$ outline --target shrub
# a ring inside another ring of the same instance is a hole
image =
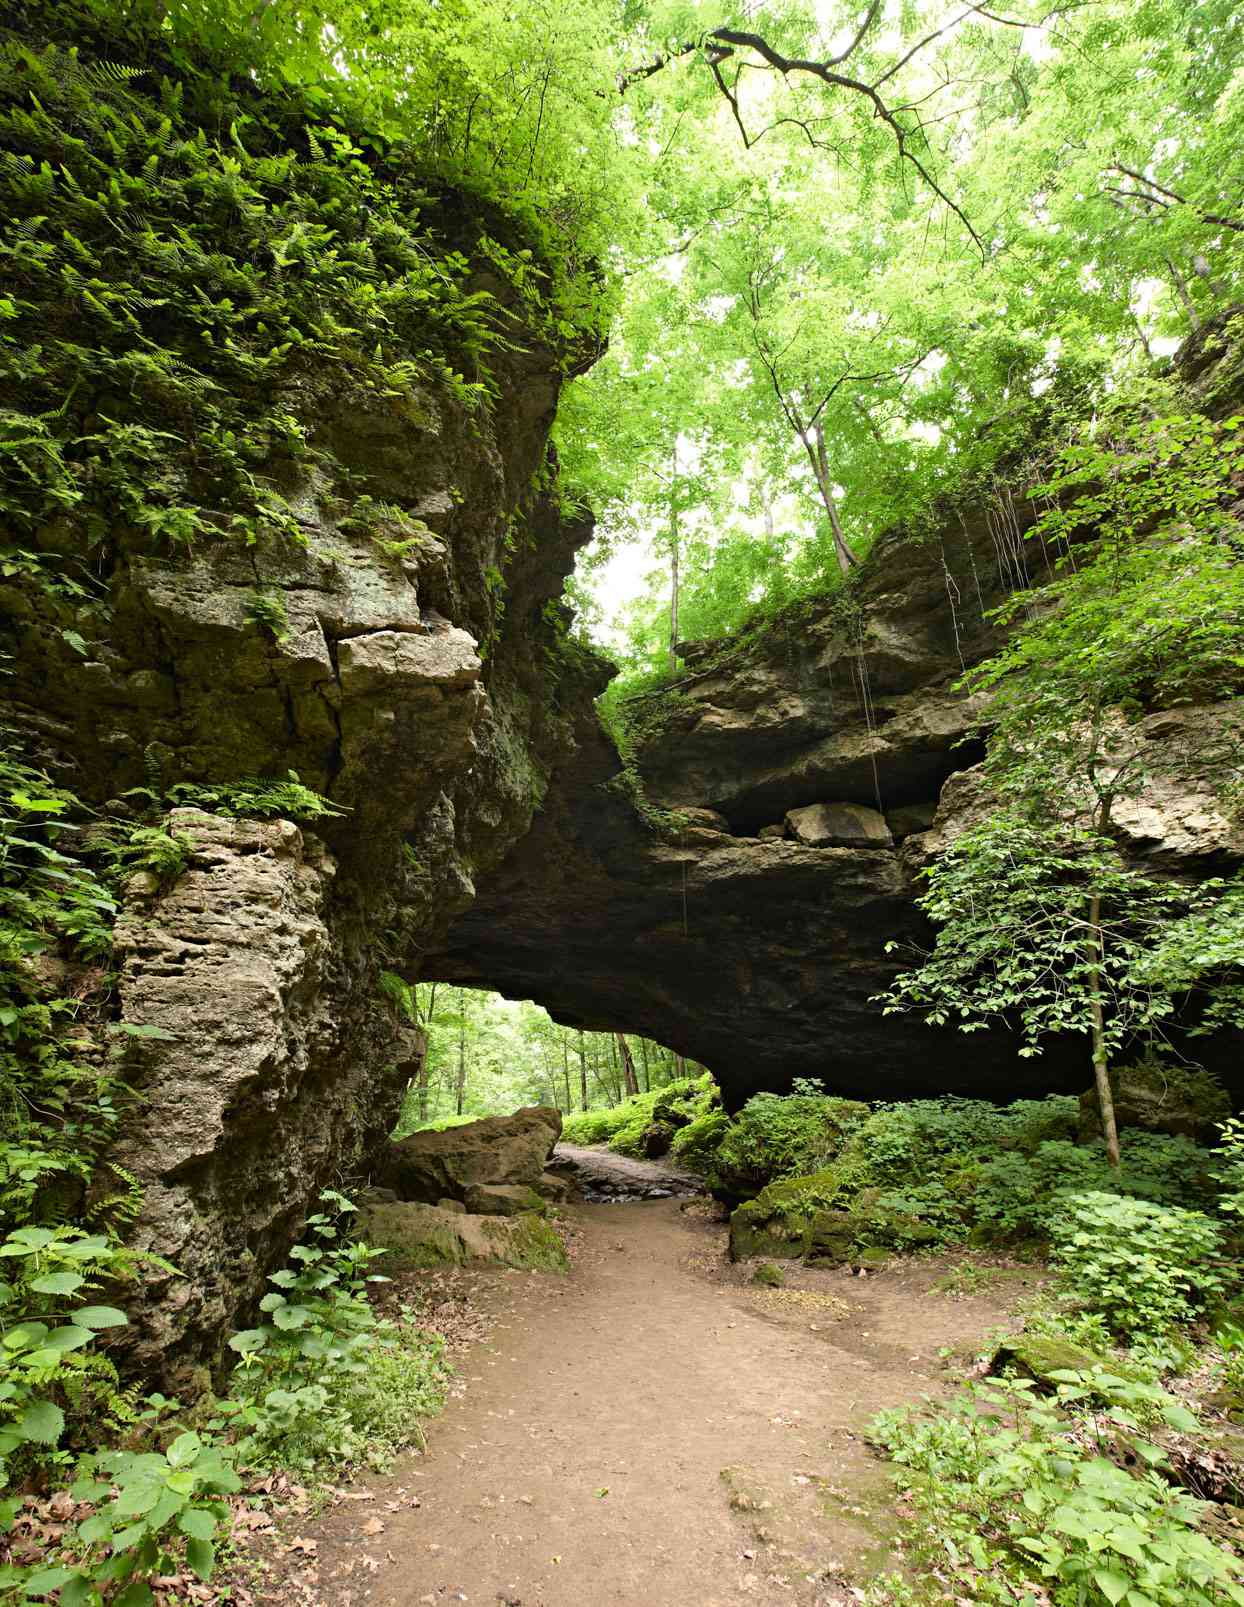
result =
[[[709,1176],[713,1187],[728,1196],[740,1198],[752,1197],[770,1182],[823,1170],[840,1152],[847,1134],[868,1116],[867,1106],[854,1101],[804,1093],[782,1096],[764,1093],[753,1096],[744,1106],[719,1145]]]
[[[948,1405],[925,1417],[908,1408],[882,1413],[870,1426],[870,1434],[905,1472],[898,1478],[915,1510],[916,1545],[937,1557],[931,1570],[940,1582],[932,1599],[1002,1604],[1024,1599],[1023,1586],[1055,1591],[1055,1600],[1080,1607],[1207,1607],[1244,1602],[1244,1565],[1200,1531],[1208,1505],[1176,1489],[1161,1476],[1166,1457],[1157,1447],[1144,1442],[1141,1469],[1132,1473],[1107,1458],[1119,1421],[1077,1414],[1093,1392],[1071,1382],[1060,1405],[1032,1398],[1030,1385],[1020,1381],[969,1387]]]
[[[1097,1191],[1065,1196],[1051,1222],[1054,1256],[1069,1291],[1088,1309],[1099,1313],[1114,1332],[1132,1335],[1155,1335],[1189,1321],[1203,1305],[1223,1290],[1223,1281],[1210,1265],[1222,1238],[1219,1226],[1201,1213]]]

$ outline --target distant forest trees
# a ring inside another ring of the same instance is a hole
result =
[[[557,1025],[542,1008],[528,1001],[513,1002],[496,994],[442,984],[421,984],[410,992],[416,1022],[426,1035],[426,1053],[414,1061],[397,1130],[403,1134],[429,1122],[507,1112],[529,1103],[553,1105],[567,1113],[617,1104],[631,1094],[650,1091],[677,1078],[697,1074],[705,1068],[648,1039],[619,1032],[593,1032]]]

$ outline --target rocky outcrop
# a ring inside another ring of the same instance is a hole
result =
[[[1087,1061],[1078,1039],[1023,1060],[1007,1033],[960,1034],[905,1016],[883,1017],[873,1000],[903,965],[902,949],[930,937],[915,906],[919,871],[982,807],[974,737],[981,708],[953,689],[962,669],[999,643],[989,612],[1028,571],[1021,510],[990,504],[960,512],[934,537],[895,532],[873,547],[847,608],[839,597],[811,603],[739,641],[688,648],[688,673],[667,692],[632,705],[635,758],[627,772],[586,704],[599,683],[588,674],[579,694],[575,746],[526,835],[424,963],[424,974],[534,998],[570,1025],[640,1031],[712,1067],[732,1107],[760,1089],[788,1089],[795,1077],[820,1078],[832,1092],[868,1099],[947,1093],[1014,1097],[1083,1088]],[[1119,827],[1136,851],[1166,869],[1204,875],[1244,860],[1244,824],[1228,817],[1198,778],[1196,742],[1187,763],[1155,766],[1160,782],[1118,810]],[[1166,749],[1179,747],[1185,728],[1241,719],[1238,704],[1215,712],[1182,708],[1147,716],[1146,731]],[[1195,1054],[1238,1089],[1243,1075],[1234,1035],[1196,1041]],[[826,828],[816,846],[791,834],[788,821],[837,819],[860,826],[854,843]]]
[[[497,1201],[497,1214],[510,1214],[501,1191],[508,1188],[529,1195],[540,1183],[561,1130],[561,1113],[550,1107],[529,1107],[507,1117],[495,1117],[437,1130],[423,1130],[385,1146],[373,1159],[375,1182],[394,1191],[400,1200],[433,1204],[445,1197],[462,1201],[470,1211],[488,1214],[488,1201]]]

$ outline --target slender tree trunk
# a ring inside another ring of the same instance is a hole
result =
[[[643,1090],[646,1094],[651,1091],[651,1081],[647,1040],[641,1037],[639,1041],[640,1057],[643,1075]]]
[[[615,1034],[618,1045],[624,1078],[624,1084],[627,1096],[631,1097],[640,1093],[635,1071],[633,1056],[624,1033]]]
[[[431,1059],[431,1034],[435,1007],[437,984],[431,983],[423,1022],[424,1044],[421,1065],[418,1080],[418,1099],[419,1119],[422,1124],[428,1120]]]
[[[580,1084],[581,1108],[585,1113],[588,1109],[588,1081],[587,1064],[583,1029],[579,1029],[578,1036],[578,1054],[580,1070]]]
[[[564,1029],[560,1034],[562,1053],[562,1064],[566,1103],[565,1110],[568,1115],[573,1109],[573,1104],[569,1066],[569,1049]]]
[[[1104,1025],[1104,1012],[1101,981],[1101,968],[1104,957],[1104,937],[1101,927],[1101,903],[1099,895],[1093,894],[1090,899],[1088,917],[1090,927],[1088,983],[1092,1024],[1092,1053],[1095,1082],[1109,1164],[1117,1168],[1120,1164],[1120,1149],[1109,1074],[1109,1067]]]
[[[669,668],[671,676],[678,673],[678,656],[677,651],[679,640],[680,535],[677,509],[671,492],[670,512],[671,586],[669,652]]]
[[[686,1062],[684,1057],[679,1054],[674,1054],[673,1059],[673,1072],[675,1079],[680,1080],[686,1077]]]
[[[616,1038],[611,1034],[608,1039],[609,1049],[610,1087],[612,1102],[615,1106],[622,1101],[623,1095],[617,1053]]]
[[[814,447],[804,434],[804,445],[812,465],[822,500],[830,522],[836,556],[841,573],[846,577],[858,561],[843,533],[833,490],[822,426],[819,422],[813,426]]]
[[[460,1116],[464,1114],[466,1082],[466,990],[460,990],[459,1033],[457,1078],[456,1085],[456,1114]]]

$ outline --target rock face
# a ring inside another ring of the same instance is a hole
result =
[[[1225,1090],[1202,1072],[1151,1060],[1112,1070],[1111,1079],[1116,1123],[1120,1130],[1131,1128],[1184,1136],[1202,1145],[1212,1146],[1219,1141],[1219,1126],[1232,1115],[1231,1101]],[[1080,1136],[1087,1138],[1101,1137],[1100,1109],[1094,1089],[1081,1094]]]
[[[810,602],[796,615],[741,640],[685,650],[689,671],[665,696],[640,699],[636,759],[641,799],[587,706],[592,672],[577,695],[576,744],[524,837],[424,962],[424,975],[536,999],[569,1025],[641,1032],[711,1066],[732,1108],[760,1089],[786,1090],[797,1077],[822,1079],[829,1091],[864,1099],[940,1094],[1019,1097],[1083,1088],[1088,1067],[1083,1043],[1052,1044],[1040,1058],[1019,1060],[1007,1033],[960,1034],[907,1016],[883,1017],[873,1000],[903,965],[902,946],[927,942],[930,935],[914,905],[919,870],[968,823],[982,802],[971,733],[980,710],[952,688],[963,668],[998,644],[989,615],[1033,557],[984,508],[963,510],[933,539],[897,534],[880,539],[862,567],[849,615],[838,598]],[[1167,868],[1201,876],[1244,861],[1244,823],[1227,818],[1199,780],[1194,756],[1185,775],[1119,811],[1119,824],[1136,852]],[[850,846],[812,846],[773,827],[783,817],[824,820],[825,800],[850,807],[857,840]],[[1148,717],[1154,742],[1178,744],[1183,726],[1240,719],[1238,704],[1218,711],[1173,710]],[[1244,1074],[1234,1035],[1197,1040],[1194,1054],[1239,1090]]]
[[[144,1179],[143,1211],[135,1233],[138,1244],[175,1263],[179,1278],[156,1277],[139,1360],[173,1350],[187,1334],[215,1334],[246,1302],[266,1292],[266,1272],[285,1252],[304,1208],[335,1167],[357,1166],[388,1124],[399,1089],[392,1076],[393,1029],[349,983],[358,954],[330,922],[337,863],[321,841],[288,821],[234,821],[183,808],[173,812],[169,825],[192,844],[188,868],[162,896],[136,890],[116,928],[123,1019],[134,1026],[157,1027],[168,1038],[133,1040],[126,1076],[142,1100],[115,1151],[115,1161]]]
[[[530,1107],[507,1117],[496,1117],[439,1130],[425,1130],[388,1145],[375,1160],[375,1182],[394,1191],[400,1200],[432,1204],[445,1196],[463,1201],[469,1210],[480,1212],[485,1192],[500,1199],[499,1189],[514,1187],[529,1193],[540,1183],[546,1164],[561,1131],[561,1114],[550,1107]]]

